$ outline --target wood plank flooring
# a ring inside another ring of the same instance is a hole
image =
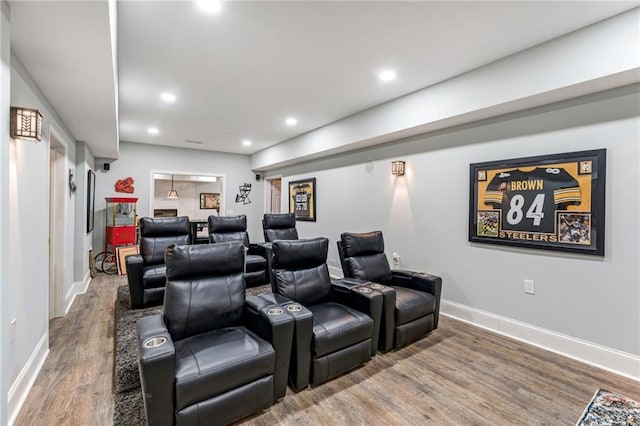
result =
[[[446,317],[441,315],[439,329],[424,339],[398,351],[377,356],[364,366],[318,387],[295,393],[289,390],[284,400],[260,414],[245,420],[246,425],[351,425],[355,424],[378,425],[574,425],[597,388],[604,388],[640,401],[640,383]],[[66,318],[51,320],[51,352],[14,425],[112,425],[113,316],[116,288],[126,283],[125,278],[100,276],[93,280],[87,293],[78,297]]]

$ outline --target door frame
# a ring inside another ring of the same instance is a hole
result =
[[[265,186],[264,191],[264,213],[282,213],[282,185],[283,175],[277,175],[275,176],[271,176],[264,179]],[[274,201],[273,198],[273,180],[280,180],[280,203],[278,207],[279,211],[275,212],[273,210]]]
[[[60,134],[51,124],[49,130],[49,183],[48,187],[49,193],[49,243],[48,247],[49,275],[48,295],[49,303],[49,319],[64,316],[65,312],[64,277],[67,256],[66,247],[66,220],[68,208],[67,185],[67,171],[68,167],[67,146]]]

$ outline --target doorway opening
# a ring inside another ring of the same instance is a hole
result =
[[[67,203],[66,190],[67,168],[66,148],[52,128],[50,132],[49,179],[49,227],[50,231],[49,246],[49,319],[63,316],[65,312],[64,293],[65,247],[65,230]]]
[[[208,242],[207,218],[211,215],[219,216],[224,214],[224,197],[225,179],[223,174],[209,174],[163,171],[154,171],[152,175],[152,191],[154,195],[151,200],[150,212],[153,217],[167,217],[188,216],[192,226],[192,243],[203,243]]]
[[[265,195],[265,213],[281,213],[281,188],[282,176],[266,178],[265,181],[266,188]]]

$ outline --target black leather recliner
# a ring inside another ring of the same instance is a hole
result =
[[[135,309],[163,304],[164,292],[166,281],[164,258],[165,249],[171,244],[190,244],[190,224],[187,216],[159,218],[144,217],[140,219],[140,254],[127,256],[125,260],[132,308]]]
[[[292,317],[274,305],[260,306],[245,301],[244,266],[244,247],[240,240],[206,245],[170,246],[166,252],[167,282],[163,314],[145,317],[137,322],[140,379],[148,425],[194,425],[227,424],[266,408],[273,404],[277,398],[284,396],[294,326]]]
[[[365,285],[382,293],[384,301],[383,305],[382,322],[379,348],[383,351],[388,351],[418,340],[438,326],[442,281],[439,276],[402,270],[391,270],[384,252],[384,241],[381,231],[365,233],[343,233],[338,244],[338,250],[345,279],[344,284]]]
[[[268,213],[264,214],[262,222],[265,242],[272,242],[276,240],[295,240],[299,239],[296,227],[295,213],[279,214],[274,214]]]
[[[339,375],[368,361],[375,352],[380,323],[382,304],[381,294],[368,288],[353,286],[343,286],[338,282],[331,282],[326,264],[328,241],[325,237],[307,240],[276,240],[273,244],[273,275],[277,292],[260,296],[263,300],[280,305],[295,318],[294,344],[290,372],[290,383],[293,388],[299,390],[310,385],[317,385]]]
[[[230,216],[212,216],[208,216],[209,242],[214,243],[237,240],[241,240],[247,249],[245,274],[246,286],[251,287],[262,285],[268,282],[267,265],[267,255],[265,247],[250,243],[248,234],[246,230],[247,226],[246,215]]]

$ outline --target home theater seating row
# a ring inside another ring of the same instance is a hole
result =
[[[345,279],[330,279],[327,263],[328,238],[298,239],[294,214],[265,214],[263,224],[266,243],[250,244],[244,216],[208,218],[210,244],[188,245],[188,237],[179,232],[190,227],[187,218],[141,219],[141,254],[127,257],[127,269],[144,277],[145,267],[162,272],[164,284],[146,285],[154,298],[135,298],[131,277],[129,281],[133,308],[164,302],[163,314],[141,318],[137,323],[139,367],[146,416],[149,425],[191,425],[228,424],[264,410],[285,396],[287,384],[295,391],[318,385],[364,364],[379,351],[386,352],[418,340],[437,327],[442,283],[440,277],[409,271],[391,270],[384,252],[384,243],[381,231],[359,234],[343,232],[337,245]],[[246,287],[271,281],[272,293],[246,297]],[[144,294],[145,282],[142,278],[136,294]],[[260,257],[254,261],[261,266],[251,266],[250,256]]]

